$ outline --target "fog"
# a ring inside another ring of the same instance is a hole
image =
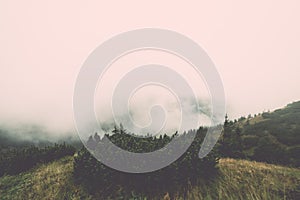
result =
[[[70,135],[76,135],[76,131],[73,114],[73,91],[77,76],[83,63],[91,52],[101,43],[114,35],[129,30],[146,27],[154,27],[170,29],[186,35],[194,40],[203,47],[214,62],[223,81],[226,97],[227,112],[230,118],[235,118],[268,110],[273,110],[294,101],[300,100],[299,85],[300,64],[299,55],[300,50],[299,1],[258,1],[244,2],[232,1],[216,2],[212,1],[208,2],[194,1],[189,3],[169,1],[159,2],[147,2],[133,1],[134,7],[126,2],[107,2],[105,6],[100,2],[66,1],[56,1],[46,2],[30,0],[26,1],[2,0],[0,6],[0,126],[16,132],[17,128],[26,139],[29,127],[40,127],[38,132],[42,132],[42,137],[58,137]],[[179,61],[164,54],[149,54],[144,52],[142,57],[139,53],[130,58],[135,62],[122,60],[121,65],[129,65],[123,69],[129,70],[132,64],[137,65],[153,62],[172,66],[190,81],[194,89],[198,89],[197,98],[205,109],[210,106],[209,91],[204,92],[206,87],[202,79],[196,77]],[[111,69],[108,78],[103,78],[106,88],[100,87],[95,93],[95,113],[100,120],[110,122],[111,118],[108,105],[111,94],[119,76],[124,72],[117,65]],[[132,99],[140,104],[136,108],[132,107],[131,112],[139,125],[149,124],[148,111],[140,108],[152,102],[143,102],[138,95]],[[193,111],[194,103],[186,103],[185,110],[190,110],[191,117],[201,114],[201,110]],[[177,113],[173,112],[169,117],[173,123],[169,125],[169,130],[173,130],[177,123]],[[173,105],[172,100],[167,98],[161,103],[167,107]]]

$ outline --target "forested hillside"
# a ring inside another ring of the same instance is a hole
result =
[[[294,102],[281,109],[276,110],[273,112],[264,112],[260,114],[252,116],[250,114],[247,118],[243,117],[237,120],[231,121],[227,118],[225,122],[223,138],[220,141],[222,154],[226,157],[243,158],[271,163],[300,167],[300,161],[300,102]]]
[[[162,148],[172,140],[179,140],[181,145],[186,142],[185,137],[194,132],[196,136],[190,147],[180,158],[170,165],[157,171],[140,174],[133,174],[121,172],[110,168],[96,160],[86,148],[73,148],[71,139],[66,143],[45,145],[40,146],[32,141],[19,140],[9,136],[7,131],[0,129],[0,151],[0,199],[144,199],[296,199],[300,199],[300,173],[299,169],[300,163],[299,159],[300,151],[299,137],[300,123],[300,102],[295,102],[272,112],[264,112],[254,116],[242,117],[236,120],[231,120],[226,117],[222,134],[212,152],[202,159],[197,156],[208,127],[204,127],[181,134],[135,137],[134,133],[128,133],[122,125],[115,127],[112,132],[106,135],[110,141],[123,149],[137,153],[154,151]],[[91,152],[98,151],[97,146],[103,139],[97,133],[93,133],[86,142],[87,146]],[[254,162],[259,161],[264,163]]]

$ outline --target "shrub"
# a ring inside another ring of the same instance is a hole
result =
[[[112,194],[117,195],[116,191],[122,191],[120,195],[126,199],[133,194],[143,194],[149,197],[154,194],[173,191],[184,190],[188,183],[192,184],[197,182],[200,179],[206,178],[215,172],[215,167],[218,161],[218,154],[216,149],[203,159],[198,158],[198,154],[199,150],[207,129],[201,128],[197,130],[193,130],[196,136],[193,142],[186,152],[176,161],[170,165],[162,169],[152,172],[140,174],[134,174],[121,172],[108,167],[98,161],[83,147],[74,158],[74,176],[76,181],[84,185],[90,192],[103,195],[98,198],[119,198],[115,196],[109,196]],[[185,136],[192,133],[192,130],[190,132],[180,135],[175,134],[171,136],[166,135],[158,137],[138,138],[128,134],[122,134],[118,133],[111,135],[106,135],[110,140],[118,146],[129,151],[136,152],[149,152],[161,148],[171,141],[172,138],[177,137],[183,141]]]

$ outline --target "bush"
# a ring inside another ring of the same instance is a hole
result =
[[[170,165],[154,172],[139,174],[124,173],[110,168],[99,162],[84,148],[79,151],[74,160],[74,174],[75,180],[85,186],[90,192],[103,195],[98,198],[117,198],[121,197],[126,199],[130,197],[134,194],[143,194],[150,198],[151,195],[165,192],[180,191],[184,192],[186,186],[195,183],[200,179],[204,179],[214,174],[216,165],[218,161],[218,154],[216,149],[203,159],[198,158],[198,153],[207,129],[201,128],[196,131],[196,136],[193,142],[187,151],[176,161]],[[160,137],[138,138],[128,134],[115,133],[115,134],[106,136],[118,146],[129,151],[136,152],[149,152],[163,147],[174,137],[183,137],[183,142],[185,134],[170,136],[165,135]],[[191,134],[193,132],[191,131],[186,134]],[[118,196],[110,196],[113,194]]]

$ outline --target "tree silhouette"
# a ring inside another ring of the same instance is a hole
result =
[[[96,132],[94,136],[94,139],[96,143],[99,143],[100,141],[100,137],[97,132]]]
[[[97,143],[96,142],[93,138],[94,137],[90,136],[86,144],[87,144],[87,147],[92,150],[94,150],[96,146]]]

